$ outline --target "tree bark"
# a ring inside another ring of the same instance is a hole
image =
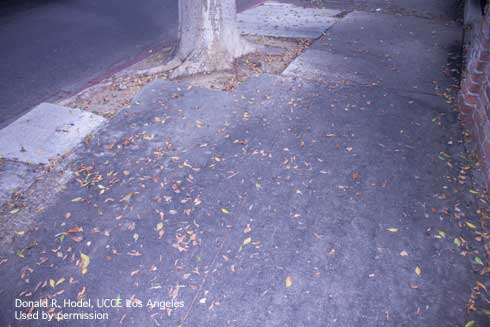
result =
[[[178,45],[172,61],[181,63],[173,72],[171,77],[175,77],[223,70],[231,68],[234,59],[254,51],[254,47],[240,36],[236,18],[236,7],[235,0],[179,0],[179,30]]]

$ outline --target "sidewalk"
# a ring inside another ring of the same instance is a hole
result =
[[[352,11],[342,18],[280,75],[257,75],[230,92],[215,91],[183,83],[158,80],[146,86],[126,109],[110,120],[108,124],[77,150],[70,168],[75,175],[52,203],[35,214],[34,225],[17,235],[13,244],[0,249],[0,326],[17,325],[14,319],[14,299],[34,300],[42,298],[69,299],[125,299],[142,308],[88,308],[83,311],[109,312],[109,320],[74,320],[63,324],[69,326],[358,326],[471,326],[488,326],[490,318],[483,310],[490,310],[484,286],[489,287],[488,275],[480,276],[485,261],[468,157],[452,100],[457,82],[457,65],[463,28],[454,21],[385,12],[381,11]],[[148,300],[179,303],[172,308],[148,308]],[[47,326],[47,321],[28,321],[25,326]],[[64,312],[82,311],[64,308]]]

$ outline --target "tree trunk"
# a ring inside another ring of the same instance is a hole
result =
[[[175,70],[170,77],[175,77],[223,70],[231,68],[234,59],[253,51],[254,47],[240,36],[236,19],[236,7],[235,0],[179,0],[179,35],[178,44],[173,61],[182,62]]]

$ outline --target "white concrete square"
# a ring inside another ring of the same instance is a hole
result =
[[[103,117],[84,111],[47,103],[42,103],[20,118],[8,126],[0,130],[0,156],[7,159],[36,164],[49,162],[49,160],[65,153],[81,142],[83,138],[105,121]]]

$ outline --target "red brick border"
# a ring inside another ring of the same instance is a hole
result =
[[[466,67],[461,84],[458,100],[461,118],[464,125],[471,133],[473,139],[476,143],[481,167],[485,176],[485,181],[488,190],[490,186],[490,5],[487,5],[484,16],[479,23],[475,25],[467,58]]]

